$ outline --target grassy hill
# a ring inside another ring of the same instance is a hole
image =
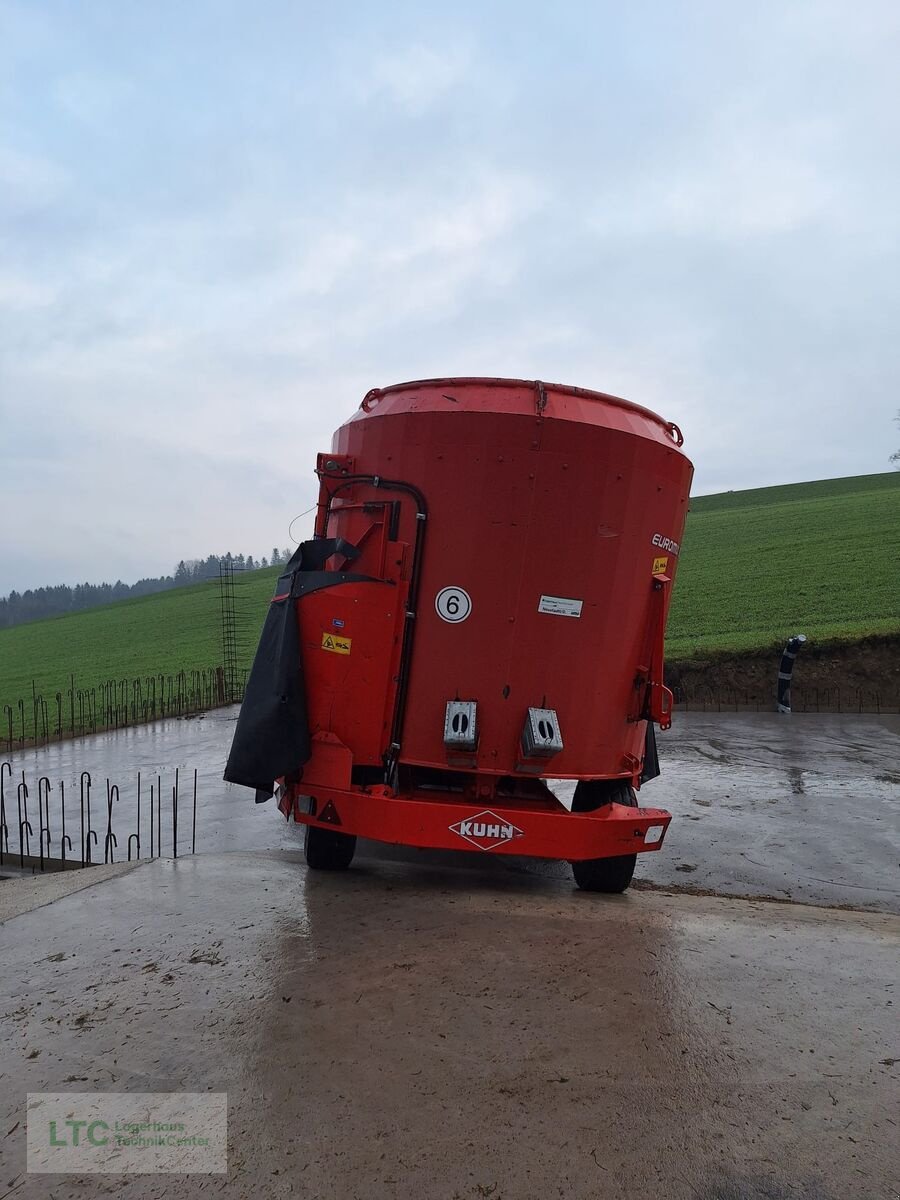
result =
[[[671,613],[667,651],[672,659],[721,650],[743,650],[766,646],[798,631],[816,638],[854,639],[868,634],[900,632],[900,471],[890,473],[724,493],[693,499],[686,530]]]
[[[0,745],[9,728],[3,706],[10,703],[14,709],[14,728],[19,729],[17,701],[25,699],[25,729],[30,731],[32,708],[32,681],[55,715],[56,691],[67,693],[71,674],[75,676],[76,688],[93,686],[107,680],[201,670],[222,663],[219,581],[211,581],[0,631]],[[235,602],[238,654],[246,667],[250,664],[268,602],[271,597],[278,568],[270,568],[235,576]]]
[[[851,639],[900,629],[900,472],[696,497],[687,523],[669,629],[668,652],[671,658],[768,646],[795,631],[814,637]],[[0,740],[7,728],[2,706],[25,699],[26,730],[30,722],[32,681],[54,711],[56,691],[65,693],[71,673],[80,687],[117,679],[206,668],[221,661],[219,588],[210,582],[0,631]],[[268,569],[234,577],[240,656],[248,666],[278,569]]]

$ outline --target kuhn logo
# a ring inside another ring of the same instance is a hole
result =
[[[449,826],[450,830],[480,850],[488,851],[514,839],[524,836],[524,832],[488,809]]]

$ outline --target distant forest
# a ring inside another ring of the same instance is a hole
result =
[[[171,575],[142,579],[131,585],[118,581],[111,583],[48,586],[20,593],[14,590],[0,600],[0,628],[8,627],[96,607],[129,598],[143,596],[219,577],[220,559],[231,560],[236,570],[254,570],[287,562],[293,551],[273,548],[269,557],[263,556],[257,560],[251,555],[210,555],[205,559],[181,560]]]

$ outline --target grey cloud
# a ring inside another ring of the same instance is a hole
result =
[[[12,120],[0,124],[0,395],[6,456],[21,466],[0,476],[0,510],[20,514],[0,565],[0,589],[45,582],[45,556],[27,557],[39,532],[65,579],[155,571],[225,543],[256,552],[284,538],[287,521],[311,501],[313,457],[370,386],[435,374],[506,374],[574,382],[626,395],[680,422],[697,465],[696,488],[712,490],[886,469],[898,392],[897,16],[894,5],[807,3],[734,6],[647,3],[487,13],[473,7],[427,18],[413,6],[368,23],[363,12],[302,20],[292,5],[262,4],[256,22],[241,22],[242,6],[192,6],[179,45],[165,49],[145,15],[90,5],[90,36],[27,19],[8,44],[19,84],[3,92]],[[132,479],[115,514],[105,513],[104,490],[112,466]],[[58,480],[69,498],[61,520],[38,482]]]

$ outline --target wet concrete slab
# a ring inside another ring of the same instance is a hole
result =
[[[655,884],[677,885],[739,895],[763,895],[815,904],[844,905],[900,913],[900,716],[829,714],[716,714],[682,713],[669,733],[660,735],[662,775],[641,791],[647,803],[670,809],[675,816],[662,851],[639,859],[639,876]]]
[[[59,900],[87,887],[92,887],[109,878],[135,868],[138,863],[105,865],[99,864],[83,870],[6,876],[5,881],[15,885],[7,887],[0,887],[0,922]]]
[[[544,1200],[548,1197],[690,1200],[888,1200],[900,1175],[897,1128],[897,919],[886,915],[643,891],[611,899],[574,892],[560,879],[481,866],[372,861],[345,875],[309,874],[296,852],[213,854],[146,864],[0,923],[0,1131],[2,1195],[15,1197],[194,1196],[363,1198],[407,1196]],[[24,1096],[29,1090],[225,1091],[229,1101],[229,1174],[224,1177],[41,1177],[24,1175]]]
[[[663,775],[641,791],[645,803],[670,809],[675,816],[662,851],[640,856],[637,877],[650,885],[900,912],[900,715],[676,713],[674,729],[659,736]],[[163,854],[172,853],[171,790],[176,766],[181,771],[180,853],[190,850],[192,775],[198,770],[197,849],[204,853],[249,849],[298,849],[303,830],[284,822],[271,804],[256,806],[248,790],[224,784],[221,777],[238,710],[222,709],[200,718],[168,721],[11,755],[14,782],[25,769],[32,788],[32,811],[38,775],[66,782],[70,828],[78,826],[78,776],[85,768],[94,774],[94,810],[100,831],[99,854],[102,858],[106,775],[121,784],[117,823],[120,833],[117,858],[124,857],[127,835],[133,830],[136,772],[143,772],[142,853],[149,843],[147,788],[158,777],[163,784]],[[479,855],[428,855],[364,843],[360,860],[445,863],[449,870]],[[534,873],[568,879],[567,866],[503,858],[490,868],[500,873]],[[571,795],[572,784],[558,784],[561,797]]]
[[[160,721],[141,726],[51,744],[5,755],[12,768],[12,780],[7,785],[7,804],[15,804],[15,787],[24,770],[31,791],[31,812],[36,812],[37,782],[42,774],[52,781],[54,832],[58,833],[59,781],[65,784],[67,820],[73,838],[78,829],[81,772],[91,773],[94,826],[100,829],[98,857],[103,858],[103,829],[106,823],[106,779],[120,787],[115,818],[121,857],[126,853],[127,836],[135,830],[137,776],[140,771],[142,787],[142,857],[147,854],[150,843],[150,787],[157,802],[157,779],[162,786],[162,854],[171,855],[174,847],[172,831],[172,789],[178,768],[180,793],[178,832],[179,854],[190,851],[192,826],[193,771],[197,770],[198,848],[206,851],[296,847],[296,840],[286,836],[278,821],[272,822],[270,809],[257,809],[248,790],[223,783],[222,775],[238,712],[237,705],[195,717]]]

